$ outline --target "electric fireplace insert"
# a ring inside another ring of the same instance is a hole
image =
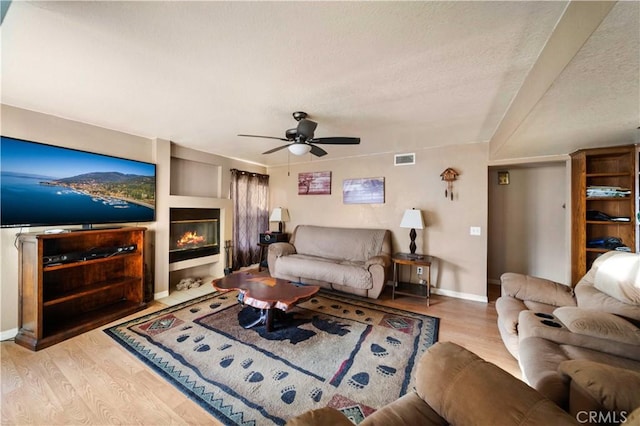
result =
[[[219,239],[220,231],[220,209],[186,208],[172,208],[170,211],[170,242],[169,261],[170,263],[218,254],[220,251]]]

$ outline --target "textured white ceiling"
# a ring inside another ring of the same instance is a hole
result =
[[[238,132],[282,137],[286,129],[296,125],[290,113],[303,109],[319,124],[315,136],[357,136],[362,138],[361,146],[323,146],[332,158],[387,152],[411,152],[425,147],[490,141],[567,7],[567,2],[290,2],[12,2],[2,26],[2,103],[147,137],[164,138],[195,149],[269,165],[287,162],[287,150],[264,156],[260,153],[279,145],[280,141],[237,137]],[[579,147],[633,142],[639,122],[639,2],[619,2],[504,144],[492,154],[496,160],[568,153]],[[310,157],[292,157],[291,161],[308,161]]]

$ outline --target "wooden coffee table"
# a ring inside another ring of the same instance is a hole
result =
[[[235,272],[211,283],[216,290],[222,291],[239,290],[238,301],[242,304],[262,310],[259,318],[251,324],[242,327],[249,328],[259,325],[265,325],[268,332],[273,330],[274,309],[286,312],[298,303],[308,299],[319,291],[319,286],[296,284],[286,280],[260,276],[244,272]]]

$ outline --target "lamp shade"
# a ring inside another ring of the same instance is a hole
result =
[[[422,217],[421,210],[417,209],[407,209],[404,213],[403,217],[399,226],[403,228],[420,229],[424,229],[424,222]]]
[[[289,214],[287,209],[285,208],[278,207],[274,208],[271,214],[269,221],[272,222],[279,222],[283,221],[284,222],[289,221]]]
[[[311,150],[311,146],[305,143],[293,143],[288,146],[289,151],[293,154],[299,156],[304,155],[310,152]]]

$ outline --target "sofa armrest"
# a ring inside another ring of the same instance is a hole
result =
[[[272,276],[278,278],[282,278],[278,272],[276,265],[278,258],[287,256],[296,253],[295,246],[289,243],[283,242],[279,242],[270,244],[268,248],[267,260],[269,267],[270,272]]]
[[[542,303],[554,306],[576,306],[576,301],[571,287],[549,280],[522,274],[514,273],[504,273],[501,277],[502,295],[510,296],[525,301],[530,301]]]
[[[277,257],[287,256],[288,255],[295,254],[296,252],[295,246],[292,244],[284,242],[277,243],[273,243],[269,245],[268,254]]]
[[[385,268],[389,267],[391,264],[391,259],[389,255],[378,255],[368,259],[365,263],[365,268],[368,269],[373,265],[379,265]]]
[[[523,382],[496,366],[483,360],[471,352],[451,342],[441,342],[430,347],[419,361],[416,374],[416,391],[436,412],[451,424],[458,425],[476,424],[489,425],[505,424],[505,419],[509,419],[508,424],[532,424],[575,425],[575,420],[554,403]]]

